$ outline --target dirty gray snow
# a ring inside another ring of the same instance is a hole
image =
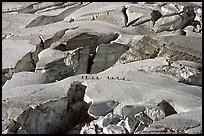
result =
[[[202,134],[202,2],[197,2],[2,2],[2,134],[9,134]]]

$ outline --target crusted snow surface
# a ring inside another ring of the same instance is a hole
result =
[[[196,2],[27,2],[23,3],[19,2],[12,3],[4,1],[2,9],[2,104],[2,134],[9,134],[202,134],[202,128],[202,24],[202,3]]]

